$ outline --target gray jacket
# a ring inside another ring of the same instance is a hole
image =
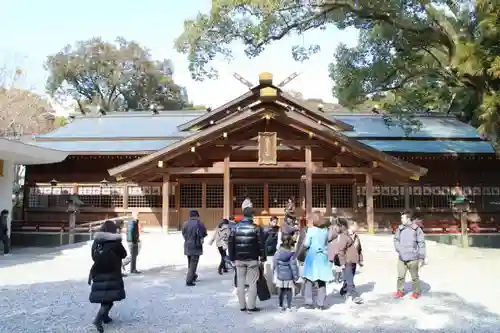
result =
[[[400,259],[404,261],[409,261],[414,260],[425,259],[426,255],[425,237],[424,233],[421,227],[415,223],[412,223],[407,225],[401,224],[397,229],[394,236],[394,245],[395,249],[398,254]]]
[[[283,281],[297,281],[299,278],[298,267],[294,252],[281,248],[275,254],[273,259],[273,263],[274,271],[278,280]]]

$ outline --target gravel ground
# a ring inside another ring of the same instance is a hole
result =
[[[489,332],[500,333],[500,292],[498,286],[500,270],[490,250],[484,257],[479,250],[457,249],[428,242],[429,264],[421,272],[425,295],[418,300],[395,300],[391,298],[395,282],[395,260],[390,236],[363,236],[365,265],[356,277],[356,283],[366,303],[362,305],[345,304],[336,294],[339,286],[330,284],[329,309],[322,311],[300,309],[291,313],[279,313],[275,299],[261,303],[262,312],[251,314],[240,313],[232,288],[231,274],[221,277],[215,273],[218,253],[214,247],[207,247],[199,268],[200,281],[195,288],[184,287],[185,261],[179,234],[149,234],[144,236],[142,253],[139,258],[139,267],[143,272],[142,276],[126,277],[127,299],[117,304],[111,312],[115,323],[106,327],[106,332],[148,333],[203,332],[367,332],[407,333],[412,332]],[[17,254],[0,260],[0,332],[4,333],[63,333],[94,332],[91,322],[97,306],[87,303],[89,288],[86,282],[89,265],[89,244],[65,250],[44,254],[32,259],[33,254]],[[299,297],[295,303],[299,306],[302,301]]]

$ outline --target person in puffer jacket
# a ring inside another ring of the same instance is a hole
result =
[[[293,250],[295,244],[291,236],[284,236],[280,247],[273,257],[274,277],[274,283],[278,289],[279,306],[282,311],[291,310],[292,305],[293,291],[295,284],[299,278],[298,266],[294,251]],[[286,297],[286,308],[283,304]]]
[[[394,298],[401,298],[405,296],[404,284],[407,272],[409,271],[412,281],[412,298],[418,298],[421,294],[421,289],[419,277],[419,269],[424,265],[426,257],[426,253],[425,236],[422,227],[422,223],[418,217],[411,211],[404,211],[401,216],[401,222],[394,235],[394,245],[398,258],[398,266],[397,291]]]

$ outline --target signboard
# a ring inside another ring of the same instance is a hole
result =
[[[258,157],[258,165],[277,165],[277,132],[259,132],[258,137],[258,150],[259,148]]]

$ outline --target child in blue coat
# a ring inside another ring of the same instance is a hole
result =
[[[282,311],[291,310],[292,305],[293,291],[296,283],[299,278],[298,267],[297,260],[295,256],[294,247],[295,243],[292,236],[288,235],[283,235],[281,246],[275,254],[273,259],[274,275],[274,282],[279,291],[278,290],[279,300],[279,306]],[[286,308],[283,304],[286,297]]]

